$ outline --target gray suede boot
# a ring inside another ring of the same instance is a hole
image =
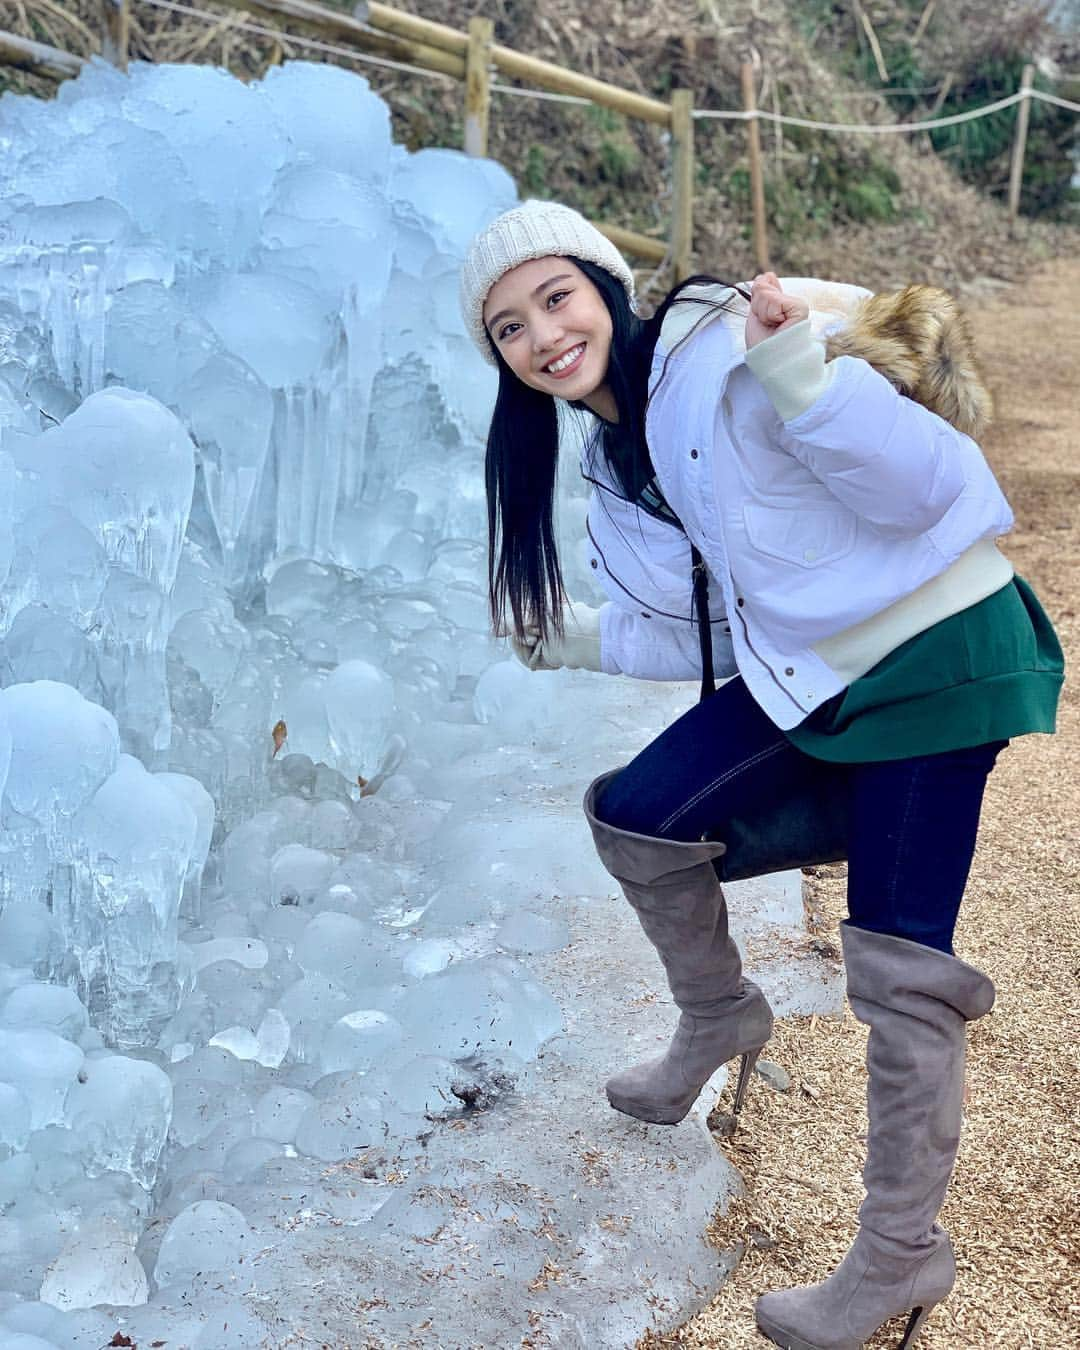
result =
[[[859,1231],[853,1246],[833,1274],[820,1284],[764,1294],[755,1306],[758,1326],[772,1341],[788,1350],[859,1350],[886,1320],[909,1313],[900,1348],[911,1347],[932,1308],[948,1294],[955,1280],[955,1261],[947,1234],[936,1223],[958,1149],[963,1100],[966,1023],[986,1014],[994,1002],[994,986],[986,975],[957,958],[909,940],[860,929],[846,920],[841,926],[849,999],[857,1019],[870,1027],[867,1052],[869,1130]]]
[[[672,995],[681,1013],[673,1041],[666,1053],[616,1075],[605,1084],[609,1103],[616,1109],[643,1121],[674,1125],[687,1114],[708,1078],[729,1059],[743,1056],[733,1110],[740,1110],[752,1067],[772,1031],[772,1011],[758,986],[743,978],[740,955],[729,934],[725,898],[711,861],[725,851],[718,842],[685,843],[619,830],[596,818],[593,806],[599,792],[612,773],[597,778],[585,793],[584,808],[601,861],[621,887],[663,963]]]

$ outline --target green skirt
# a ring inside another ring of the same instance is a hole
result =
[[[982,601],[914,636],[785,734],[797,748],[818,759],[848,763],[893,760],[933,754],[1016,737],[1031,732],[1053,733],[1064,668],[1063,654],[1055,631],[1031,587],[1017,575],[1009,584]]]

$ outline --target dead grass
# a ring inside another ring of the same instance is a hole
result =
[[[942,1216],[958,1250],[959,1278],[953,1293],[927,1323],[918,1350],[1052,1350],[1080,1344],[1077,1112],[1080,1029],[1076,989],[1079,963],[1077,798],[1078,697],[1067,684],[1056,737],[1026,736],[1002,755],[988,785],[978,849],[958,928],[957,952],[989,973],[999,990],[994,1012],[970,1028],[967,1106],[961,1156]],[[672,1334],[645,1336],[639,1350],[679,1346],[731,1350],[765,1345],[752,1319],[754,1299],[767,1289],[821,1279],[842,1255],[854,1234],[863,1151],[865,1031],[846,1010],[843,1019],[793,1019],[780,1025],[768,1053],[791,1073],[792,1090],[780,1096],[756,1081],[737,1136],[719,1142],[743,1175],[747,1192],[718,1217],[708,1235],[718,1248],[743,1252],[733,1276],[708,1307]],[[1058,628],[1069,659],[1077,650],[1076,598],[1080,584],[1080,476],[1077,466],[1080,415],[1075,398],[1080,342],[1075,316],[1080,294],[1080,262],[1045,270],[974,313],[977,340],[998,399],[999,417],[986,448],[1015,508],[1019,527],[1004,545],[1019,571],[1034,584]],[[810,879],[811,909],[829,933],[844,913],[843,867],[832,867]],[[877,1350],[897,1344],[900,1328],[896,1323],[867,1344]]]

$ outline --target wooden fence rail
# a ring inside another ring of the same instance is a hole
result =
[[[11,33],[0,31],[0,63],[58,80],[77,76],[84,63],[84,59],[61,50]]]
[[[756,106],[757,71],[747,62],[741,69],[742,112],[696,112],[691,90],[674,89],[670,102],[650,98],[494,43],[492,20],[478,16],[471,19],[467,33],[372,0],[360,0],[350,15],[309,0],[212,0],[219,7],[267,17],[284,26],[272,30],[283,38],[333,40],[360,53],[460,80],[464,87],[464,150],[472,156],[487,155],[493,72],[520,81],[546,93],[570,96],[664,128],[671,134],[671,206],[667,241],[606,222],[593,222],[620,250],[647,263],[664,265],[675,281],[690,274],[693,249],[693,203],[695,176],[694,122],[697,117],[745,118],[747,129],[754,253],[759,268],[769,268],[764,175],[759,136],[760,118],[820,127],[825,131],[914,132],[921,126],[842,126],[760,112]],[[1075,109],[1076,105],[1033,88],[1034,67],[1026,65],[1018,93],[982,109],[941,120],[954,122],[985,115],[1016,104],[1016,127],[1010,170],[1008,209],[1013,221],[1018,213],[1031,101],[1041,99]],[[83,58],[13,34],[0,32],[0,62],[59,80],[78,74]],[[104,0],[102,55],[123,68],[127,65],[131,5],[161,0]]]

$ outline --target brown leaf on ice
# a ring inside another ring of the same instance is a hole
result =
[[[274,749],[272,759],[277,754],[286,740],[288,735],[287,726],[284,720],[279,720],[273,728],[271,733],[274,745]]]

